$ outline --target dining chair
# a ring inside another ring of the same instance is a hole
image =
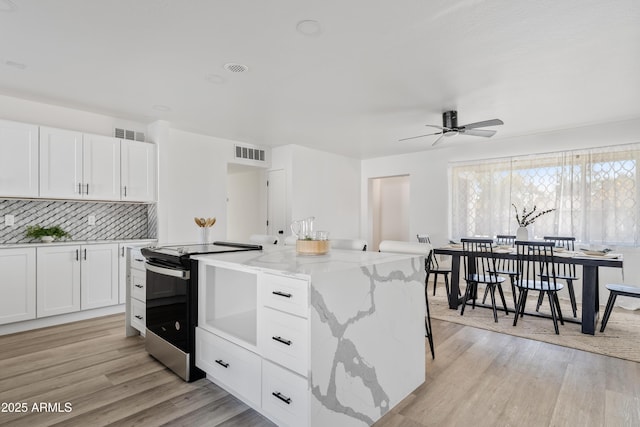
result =
[[[451,267],[441,266],[439,263],[435,254],[432,257],[432,268],[431,273],[435,274],[434,275],[433,286],[433,295],[436,296],[436,287],[439,274],[443,276],[447,295],[448,296],[450,292],[449,280],[449,276],[451,273]],[[426,243],[431,245],[430,237],[426,234],[417,234],[417,239],[419,243]]]
[[[367,247],[367,241],[360,239],[330,239],[330,245],[332,249],[342,249],[351,250],[366,251]]]
[[[426,310],[425,323],[425,336],[428,340],[432,358],[435,359],[435,355],[429,306],[427,286],[434,256],[433,252],[433,248],[431,244],[427,244],[410,242],[385,240],[379,243],[379,252],[384,253],[398,253],[423,255],[425,258],[425,286],[424,290]]]
[[[562,314],[557,293],[565,287],[558,282],[553,257],[554,242],[548,241],[515,241],[517,255],[516,260],[517,275],[516,280],[516,287],[520,290],[514,318],[513,326],[517,325],[518,317],[523,317],[527,298],[529,291],[539,292],[539,302],[547,295],[554,325],[555,333],[559,335],[558,320],[564,325]]]
[[[249,237],[250,242],[254,243],[271,244],[276,245],[278,242],[278,236],[274,235],[254,234]]]
[[[607,303],[601,324],[600,332],[604,332],[605,328],[607,324],[617,297],[619,295],[623,296],[636,298],[640,298],[640,287],[631,286],[618,284],[607,284],[606,287],[610,292],[609,298]]]
[[[463,249],[464,278],[467,283],[466,289],[462,301],[461,315],[464,315],[464,311],[468,300],[472,298],[472,309],[475,309],[478,284],[483,283],[489,289],[494,317],[494,321],[498,323],[497,308],[495,298],[495,290],[498,289],[505,312],[508,316],[508,311],[501,284],[506,280],[497,274],[495,253],[493,251],[493,239],[481,238],[461,238]]]
[[[517,273],[515,266],[515,260],[503,258],[496,258],[496,271],[493,273],[505,275],[509,277],[510,281],[514,306],[517,304],[517,298],[515,284],[515,280]],[[495,241],[496,247],[505,247],[514,248],[514,244],[516,237],[515,235],[496,235]],[[485,288],[485,292],[483,298],[483,304],[485,303],[488,295],[489,288]]]
[[[576,274],[576,264],[556,263],[555,267],[557,274],[557,278],[566,281],[568,291],[570,299],[573,317],[577,317],[577,307],[574,287],[573,282],[579,279]],[[556,248],[560,248],[569,251],[575,251],[575,237],[548,236],[544,236],[543,240],[553,242]],[[538,310],[542,302],[543,301],[539,300],[536,310]]]

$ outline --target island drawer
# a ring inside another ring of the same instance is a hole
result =
[[[262,277],[261,287],[263,294],[263,305],[306,318],[308,317],[308,282],[305,280],[265,273]]]
[[[130,320],[131,326],[139,331],[144,334],[145,333],[146,325],[145,317],[146,307],[145,303],[135,299],[131,299],[131,303]]]
[[[263,365],[262,392],[262,407],[266,414],[272,417],[276,420],[278,425],[289,426],[304,426],[309,425],[309,395],[307,379],[299,376],[276,365],[264,360]]]
[[[200,328],[196,328],[196,366],[205,371],[214,381],[238,394],[250,402],[259,406],[260,402],[261,360],[260,356]]]
[[[268,308],[263,308],[262,330],[259,341],[260,350],[263,356],[273,361],[306,377],[308,373],[309,336],[308,323],[307,319],[305,319]]]
[[[131,295],[132,297],[141,301],[146,301],[146,276],[145,272],[136,269],[132,269],[130,275]]]

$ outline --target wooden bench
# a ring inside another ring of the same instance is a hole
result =
[[[601,323],[601,327],[600,332],[604,332],[607,323],[610,315],[613,309],[614,304],[617,296],[620,295],[630,297],[640,298],[640,288],[631,286],[616,284],[607,284],[606,287],[610,292],[610,294],[605,310],[603,318]]]

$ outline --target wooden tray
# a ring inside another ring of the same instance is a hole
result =
[[[330,246],[329,240],[296,240],[296,250],[297,254],[304,255],[321,255],[325,254],[329,252]]]

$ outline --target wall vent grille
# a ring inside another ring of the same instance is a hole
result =
[[[265,161],[265,150],[263,149],[249,147],[237,145],[235,145],[235,158],[240,159],[245,159],[263,162]]]
[[[138,132],[133,130],[129,130],[120,128],[114,128],[114,137],[123,139],[139,141],[145,142],[145,136],[144,132]]]

